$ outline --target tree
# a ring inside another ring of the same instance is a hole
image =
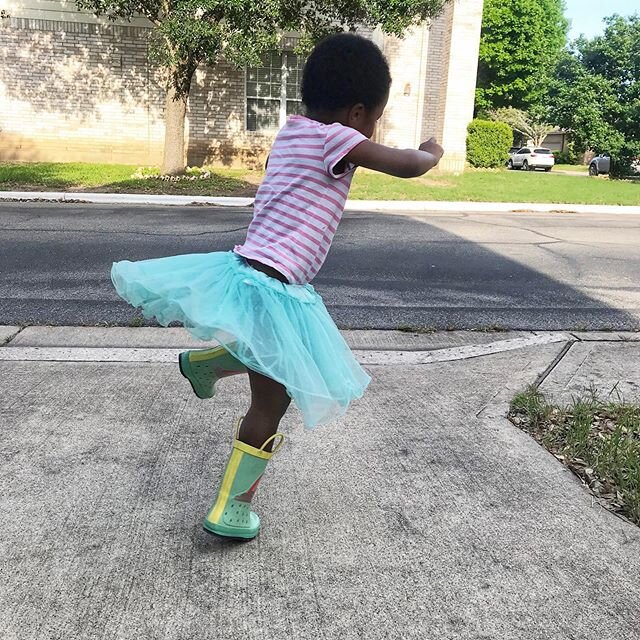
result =
[[[492,119],[508,124],[513,130],[525,136],[526,140],[532,140],[534,146],[538,147],[542,145],[547,136],[555,129],[555,126],[546,123],[525,111],[511,107],[505,107],[491,113]]]
[[[579,38],[571,49],[564,54],[558,65],[550,90],[550,113],[557,124],[571,131],[574,146],[582,151],[607,152],[619,160],[619,166],[627,168],[630,159],[640,154],[640,63],[640,16],[625,18],[614,16],[606,19],[606,28],[603,35],[591,39]]]
[[[128,20],[137,15],[145,16],[153,24],[151,55],[166,71],[165,142],[162,172],[174,174],[184,170],[184,124],[192,78],[199,65],[205,63],[214,65],[223,58],[238,66],[257,65],[263,52],[278,45],[279,34],[284,31],[299,31],[307,45],[327,34],[359,25],[375,27],[379,25],[388,33],[400,35],[412,24],[422,22],[439,14],[448,0],[395,0],[389,3],[373,0],[185,0],[76,0],[77,6],[113,20],[120,19]]]
[[[588,150],[614,152],[618,150],[623,143],[622,137],[608,119],[608,114],[618,110],[617,99],[608,82],[603,78],[589,73],[575,54],[568,51],[558,65],[557,75],[550,88],[551,104],[550,109],[554,120],[560,126],[570,131],[572,142],[575,148],[584,151]]]
[[[567,42],[568,23],[564,15],[563,0],[485,0],[480,48],[476,102],[476,111],[486,112],[503,107],[513,107],[526,110],[540,110],[545,104],[546,85]]]

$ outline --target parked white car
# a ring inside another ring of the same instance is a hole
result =
[[[507,167],[513,169],[534,170],[539,168],[549,172],[555,164],[555,160],[552,150],[545,148],[535,148],[525,147],[510,156]]]

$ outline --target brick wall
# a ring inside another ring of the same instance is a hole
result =
[[[464,170],[466,159],[466,149],[467,127],[473,116],[477,70],[477,64],[483,8],[483,0],[456,0],[449,5],[447,16],[449,23],[445,31],[446,35],[443,49],[448,52],[447,70],[441,81],[441,119],[442,143],[446,151],[440,166],[442,171],[459,172]]]
[[[404,148],[417,146],[420,133],[420,124],[423,117],[426,59],[429,35],[428,27],[424,25],[410,29],[404,38],[385,37],[383,49],[389,63],[392,79],[389,102],[380,124],[379,140],[387,145]]]
[[[12,18],[0,26],[0,56],[4,64],[0,66],[0,160],[33,161],[91,161],[157,165],[161,162],[164,140],[164,84],[162,72],[148,62],[148,29],[143,27],[24,18]],[[211,163],[260,165],[264,162],[272,137],[244,131],[244,72],[224,63],[213,68],[200,69],[194,78],[187,119],[187,160],[189,164]]]
[[[161,77],[147,62],[147,28],[13,18],[0,29],[0,54],[4,63],[0,68],[0,157],[4,160],[97,160],[117,162],[153,163],[163,142],[163,94]]]
[[[1,21],[0,35],[0,137],[0,160],[97,161],[157,165],[161,162],[164,137],[164,84],[161,72],[148,62],[148,29],[140,18],[133,25],[108,23],[66,8],[53,0],[34,0],[32,9],[22,9],[22,16]],[[430,24],[411,29],[404,38],[382,37],[379,31],[362,33],[380,43],[390,62],[393,80],[388,108],[379,125],[378,141],[400,147],[414,147],[433,134],[444,143],[447,153],[441,165],[447,170],[458,171],[464,168],[466,128],[472,113],[482,0],[453,0],[444,15]],[[245,131],[245,72],[223,62],[212,68],[200,68],[194,77],[187,116],[187,163],[193,165],[206,163],[262,165],[274,136]]]
[[[430,26],[428,37],[427,62],[425,76],[424,105],[421,126],[422,131],[420,137],[424,140],[434,136],[441,140],[442,136],[442,124],[440,116],[442,109],[442,102],[441,95],[443,90],[442,80],[446,75],[448,60],[448,50],[446,49],[447,31],[449,23],[445,17],[434,21]]]
[[[388,109],[381,121],[379,139],[383,143],[400,147],[415,147],[421,142],[433,136],[445,147],[445,154],[439,166],[440,171],[459,172],[464,170],[466,159],[466,128],[472,118],[477,70],[477,60],[483,4],[482,0],[452,0],[441,16],[427,25],[410,30],[403,38],[385,37],[384,51],[390,63],[393,81]]]
[[[221,63],[214,68],[206,67],[198,70],[192,83],[187,118],[187,160],[189,165],[199,165],[206,163],[229,165],[239,164],[251,166],[263,166],[274,136],[245,130],[245,71],[226,63]]]

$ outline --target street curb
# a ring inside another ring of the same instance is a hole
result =
[[[440,212],[489,213],[572,213],[628,215],[640,215],[640,206],[588,205],[568,204],[529,203],[479,202],[443,201],[393,201],[371,200],[348,200],[344,210],[358,212],[386,211],[412,213]],[[77,192],[24,192],[0,191],[0,200],[71,202],[97,204],[120,204],[170,206],[205,205],[223,207],[252,207],[253,198],[174,195],[89,193]]]
[[[423,351],[399,350],[353,350],[355,357],[362,365],[377,366],[404,365],[419,365],[469,359],[526,348],[563,342],[568,343],[577,341],[569,334],[564,332],[554,332],[546,334],[502,340],[481,344],[474,344]],[[149,348],[127,347],[123,348],[83,347],[40,347],[20,346],[14,347],[10,345],[0,348],[0,361],[26,362],[30,361],[43,362],[94,362],[109,363],[117,362],[158,363],[175,364],[183,348]]]
[[[202,204],[227,207],[248,207],[253,205],[253,198],[213,197],[185,195],[123,194],[101,193],[67,192],[20,192],[0,191],[0,200],[41,201],[70,202],[76,202],[96,204],[123,204],[146,205],[163,205],[182,206],[194,204]]]
[[[355,211],[387,211],[417,213],[425,212],[480,213],[570,213],[640,215],[640,206],[585,205],[542,203],[516,203],[445,201],[377,201],[351,200],[347,202],[346,210]]]

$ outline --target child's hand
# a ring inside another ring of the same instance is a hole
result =
[[[419,146],[419,150],[429,153],[435,157],[439,161],[443,155],[444,150],[437,142],[435,137],[433,137],[428,140],[424,142]]]

